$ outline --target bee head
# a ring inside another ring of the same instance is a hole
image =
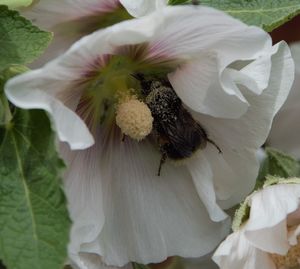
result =
[[[157,90],[155,89],[159,89],[163,86],[162,82],[158,81],[159,80],[154,80],[153,82],[152,80],[150,87],[150,91]]]
[[[131,74],[131,76],[138,80],[140,82],[141,86],[141,93],[145,96],[146,96],[151,92],[151,88],[152,80],[148,79],[146,79],[144,74],[140,73],[133,73],[135,74]]]

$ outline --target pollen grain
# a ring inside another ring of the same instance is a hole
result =
[[[152,130],[153,118],[150,110],[146,104],[138,100],[134,95],[130,97],[124,98],[119,99],[119,103],[116,109],[116,122],[117,126],[121,129],[122,133],[134,139],[139,141],[143,139],[150,134]]]

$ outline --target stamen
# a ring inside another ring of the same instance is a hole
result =
[[[282,268],[291,269],[297,267],[295,266],[299,266],[300,256],[300,240],[299,242],[300,237],[298,237],[298,244],[294,246],[291,247],[288,252],[285,256],[283,256],[276,254],[271,254],[271,256],[276,266],[276,268]]]
[[[150,110],[146,104],[138,100],[136,96],[132,95],[124,94],[119,97],[119,103],[116,110],[116,123],[121,129],[122,133],[132,138],[139,141],[143,139],[152,132],[152,128],[153,118]]]

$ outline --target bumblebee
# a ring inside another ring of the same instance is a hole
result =
[[[184,107],[181,100],[177,95],[173,88],[167,79],[146,79],[143,74],[138,73],[133,75],[136,79],[140,81],[142,94],[146,103],[150,110],[153,118],[153,131],[156,135],[160,151],[162,155],[159,166],[158,172],[158,176],[160,175],[162,166],[168,158],[176,161],[191,157],[196,150],[205,148],[208,142],[216,147],[220,153],[222,152],[215,142],[208,138],[208,136],[205,130],[192,116]]]

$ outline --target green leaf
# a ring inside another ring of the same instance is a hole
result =
[[[5,68],[11,64],[27,64],[31,62],[35,59],[42,54],[42,52],[46,49],[52,38],[52,34],[41,30],[35,26],[28,20],[20,16],[18,12],[10,10],[5,6],[0,6],[0,70]]]
[[[223,11],[249,25],[253,25],[258,26],[269,32],[273,30],[291,19],[300,13],[300,0],[202,0],[199,2],[203,5],[209,6]],[[185,4],[189,4],[192,0],[170,0],[169,5]]]
[[[45,112],[38,110],[27,111],[14,108],[12,121],[0,127],[0,228],[0,258],[9,269],[62,269],[67,254],[66,247],[68,242],[70,222],[66,205],[66,199],[61,187],[61,174],[64,166],[55,149],[55,135],[51,128],[51,124]]]
[[[0,0],[0,5],[6,5],[10,8],[17,8],[29,6],[33,1],[31,0]]]
[[[292,157],[285,154],[275,149],[270,148],[266,148],[267,159],[266,160],[265,165],[266,165],[265,169],[265,173],[269,175],[285,178],[293,177],[297,177],[299,175],[300,167],[299,163],[294,159]]]
[[[8,123],[11,119],[12,116],[11,113],[8,101],[4,93],[4,86],[7,80],[17,75],[25,72],[29,70],[26,66],[18,65],[11,65],[11,66],[5,69],[0,72],[0,125]]]

